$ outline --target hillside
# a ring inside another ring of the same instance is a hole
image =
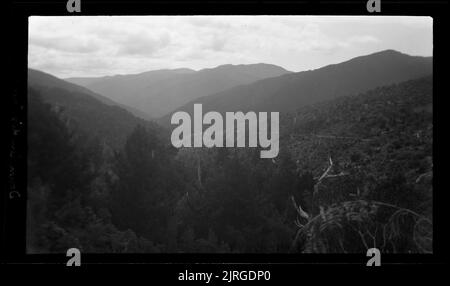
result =
[[[146,119],[151,119],[148,115],[136,109],[119,103],[99,94],[94,92],[89,89],[84,87],[77,84],[62,80],[44,72],[28,68],[28,77],[29,85],[39,88],[62,88],[69,91],[78,93],[83,93],[89,95],[103,103],[109,105],[113,105],[118,106],[130,112],[134,115],[141,118]]]
[[[29,93],[28,182],[29,205],[28,248],[32,253],[65,253],[68,247],[76,247],[86,253],[284,253],[290,252],[325,253],[366,253],[368,246],[374,246],[384,253],[431,253],[433,240],[432,230],[433,126],[432,78],[430,76],[391,85],[379,87],[358,95],[348,95],[307,106],[281,116],[280,154],[274,159],[260,159],[258,148],[165,148],[169,134],[159,137],[156,129],[139,126],[128,132],[134,123],[143,122],[118,107],[105,105],[88,95],[61,88],[41,89],[42,97],[54,107],[40,103],[32,87]],[[83,129],[108,141],[125,135],[125,146],[111,156],[103,154],[105,148],[79,148],[80,141],[70,140]],[[55,106],[64,106],[63,116],[79,120],[81,128],[67,128]],[[122,119],[128,125],[120,125]]]
[[[97,78],[68,78],[67,81],[80,84],[119,103],[135,108],[153,117],[160,117],[190,101],[200,97],[220,92],[239,85],[251,83],[265,78],[274,77],[289,73],[289,72],[282,68],[277,66],[266,64],[253,64],[251,65],[225,65],[214,68],[195,71],[189,69],[157,70],[138,74],[128,75],[121,75]]]
[[[202,247],[201,242],[209,238],[207,228],[212,226],[212,232],[234,250],[249,252],[263,249],[267,252],[287,252],[342,253],[364,253],[369,245],[374,245],[385,253],[428,253],[432,251],[432,222],[433,134],[432,77],[427,77],[376,88],[361,94],[345,96],[301,108],[289,114],[284,114],[280,123],[280,154],[272,160],[260,159],[258,148],[212,149],[204,148],[200,151],[192,148],[181,149],[177,155],[200,186],[189,191],[189,203],[181,217],[183,226],[192,228],[197,236],[198,245],[193,242],[191,247]],[[291,198],[302,207],[303,215],[298,215],[293,206]],[[270,239],[260,239],[270,233]]]
[[[375,172],[378,177],[390,176],[394,173],[406,174],[410,181],[415,181],[420,174],[430,170],[432,154],[433,122],[432,77],[422,78],[388,86],[380,87],[359,95],[341,97],[333,100],[302,108],[292,114],[287,115],[283,118],[280,141],[294,153],[294,157],[299,164],[312,170],[317,169],[331,156],[339,162],[340,168],[353,167],[359,165],[369,171]]]
[[[137,124],[151,124],[146,121],[135,116],[131,113],[123,108],[117,105],[112,101],[87,89],[68,82],[64,81],[53,76],[36,70],[29,69],[28,74],[28,87],[33,90],[33,94],[38,93],[46,103],[50,103],[55,109],[62,111],[72,129],[88,134],[92,137],[96,137],[111,147],[116,148],[120,148],[124,143],[126,138]]]
[[[278,77],[261,80],[251,84],[235,87],[216,94],[194,100],[177,110],[192,112],[194,103],[202,103],[204,112],[211,110],[222,112],[231,111],[277,111],[282,113],[293,111],[303,106],[345,95],[360,93],[381,86],[396,83],[432,74],[432,58],[411,56],[392,50],[387,50],[381,52],[354,58],[345,62],[327,66],[314,70],[288,74]],[[170,124],[170,113],[159,120],[165,125]]]

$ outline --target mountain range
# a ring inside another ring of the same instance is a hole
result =
[[[109,76],[96,78],[66,78],[67,81],[83,86],[95,92],[103,95],[121,104],[137,109],[151,117],[156,118],[160,117],[197,98],[217,93],[242,84],[248,84],[266,78],[275,77],[290,73],[290,72],[278,66],[266,64],[251,64],[249,65],[223,65],[213,68],[196,71],[187,68],[155,70],[137,74]]]
[[[46,102],[62,109],[64,114],[76,128],[98,138],[113,148],[121,148],[127,137],[137,124],[156,125],[148,120],[148,113],[143,112],[145,108],[138,110],[132,106],[125,105],[124,102],[139,102],[143,106],[151,106],[154,117],[161,115],[157,122],[166,127],[170,127],[170,117],[173,111],[183,110],[192,113],[194,103],[203,103],[203,113],[212,110],[221,112],[230,111],[278,111],[282,113],[290,113],[304,107],[318,102],[329,101],[342,96],[359,94],[375,88],[432,75],[432,57],[420,57],[407,55],[393,50],[388,50],[355,58],[345,62],[327,66],[315,70],[293,73],[279,67],[265,64],[249,65],[228,65],[197,71],[186,69],[150,71],[142,74],[95,78],[71,78],[70,82],[33,69],[28,69],[28,85],[39,93]],[[207,95],[209,91],[224,90]],[[97,92],[104,89],[105,93]],[[197,97],[202,94],[206,96]]]
[[[425,76],[432,74],[432,57],[426,57],[412,56],[392,50],[386,50],[379,52],[354,58],[342,63],[330,65],[314,70],[286,74],[281,76],[264,79],[251,84],[238,86],[212,95],[198,98],[177,109],[177,111],[186,111],[192,114],[194,103],[202,103],[204,112],[213,110],[218,112],[235,111],[276,111],[281,113],[294,111],[300,107],[318,102],[329,100],[342,96],[361,93],[379,86],[384,86]],[[162,124],[169,125],[171,113],[159,120]]]

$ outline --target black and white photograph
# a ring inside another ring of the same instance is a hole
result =
[[[426,16],[291,16],[287,15],[83,16],[36,16],[28,17],[26,204],[26,254],[64,254],[73,247],[84,253],[155,253],[312,254],[364,254],[373,247],[384,254],[433,254],[433,18]]]

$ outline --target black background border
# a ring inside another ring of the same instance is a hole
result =
[[[13,1],[9,16],[12,16],[8,29],[11,52],[7,55],[8,67],[12,70],[8,84],[10,88],[6,103],[7,127],[6,134],[8,146],[5,150],[4,170],[7,177],[3,180],[1,236],[2,252],[1,262],[8,264],[42,264],[65,265],[68,258],[63,254],[52,254],[26,255],[26,247],[26,136],[26,113],[28,26],[28,16],[41,15],[83,16],[88,15],[362,15],[366,16],[389,15],[433,16],[433,90],[434,126],[433,155],[434,166],[433,189],[433,223],[434,229],[433,254],[382,254],[382,265],[428,265],[433,266],[445,263],[447,251],[446,220],[447,189],[442,179],[445,174],[447,152],[443,146],[448,146],[445,135],[445,118],[444,101],[448,94],[446,86],[447,56],[448,51],[446,43],[448,20],[448,1],[391,1],[381,0],[381,13],[368,13],[366,9],[366,1],[239,1],[145,1],[139,0],[127,1],[81,0],[81,13],[67,13],[65,0],[29,1]],[[195,268],[220,264],[221,270],[241,268],[250,266],[262,268],[307,265],[355,265],[364,266],[368,259],[365,254],[82,254],[82,265],[117,264],[148,265],[171,265],[175,270],[188,264]]]

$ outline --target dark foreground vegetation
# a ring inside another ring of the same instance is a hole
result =
[[[257,148],[201,148],[173,149],[168,132],[153,124],[138,124],[120,147],[109,146],[100,134],[89,134],[69,121],[64,110],[43,102],[40,93],[30,88],[28,96],[28,251],[32,253],[65,252],[68,248],[77,247],[83,252],[109,253],[136,252],[233,252],[237,253],[308,252],[364,252],[371,247],[377,247],[383,252],[432,252],[432,131],[432,78],[428,77],[390,86],[378,88],[361,95],[344,97],[306,107],[281,117],[280,154],[274,159],[260,159]]]

